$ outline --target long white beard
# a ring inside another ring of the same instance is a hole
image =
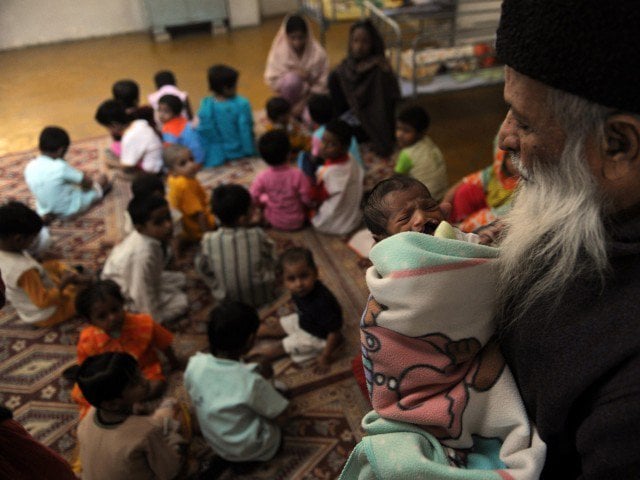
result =
[[[512,155],[513,164],[521,171],[523,178],[515,198],[512,210],[505,218],[507,229],[501,248],[500,258],[499,297],[508,310],[503,310],[503,323],[517,322],[521,315],[540,300],[555,307],[572,278],[578,275],[586,275],[602,279],[608,267],[606,251],[606,234],[603,223],[604,201],[589,168],[581,141],[571,141],[567,139],[566,148],[559,159],[534,158],[529,167],[523,168],[517,155]],[[504,318],[505,311],[510,313],[510,318]]]

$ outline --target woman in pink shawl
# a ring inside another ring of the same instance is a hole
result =
[[[284,97],[292,106],[292,113],[299,116],[305,108],[308,97],[312,94],[327,92],[327,78],[329,71],[329,63],[325,50],[314,37],[305,19],[298,15],[291,15],[285,18],[272,44],[268,57],[264,76],[267,84],[280,96]]]

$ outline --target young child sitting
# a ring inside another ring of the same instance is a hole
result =
[[[6,296],[16,310],[21,320],[34,326],[48,327],[72,318],[75,314],[74,302],[76,293],[76,285],[87,282],[89,277],[80,274],[58,260],[49,260],[42,263],[37,262],[26,250],[35,240],[43,225],[43,221],[37,213],[20,202],[10,202],[0,207],[0,269],[6,288]]]
[[[274,130],[264,134],[259,140],[258,147],[261,156],[269,166],[268,170],[261,171],[251,183],[250,192],[255,204],[264,208],[264,215],[268,223],[275,228],[283,230],[296,230],[302,228],[306,219],[305,207],[311,207],[310,191],[311,187],[309,179],[302,171],[289,165],[290,144],[287,134],[282,130]]]
[[[189,149],[179,145],[167,145],[163,151],[163,159],[169,174],[167,181],[168,191],[168,200],[171,207],[182,213],[183,238],[190,243],[200,241],[204,232],[211,230],[215,227],[215,220],[209,209],[206,192],[195,176],[202,166],[195,162]]]
[[[149,313],[154,320],[162,323],[175,319],[188,311],[188,300],[184,290],[186,283],[186,275],[181,272],[165,270],[165,252],[167,244],[172,238],[172,220],[167,200],[156,196],[147,197],[133,197],[128,206],[128,211],[135,228],[120,244],[116,245],[106,260],[102,273],[102,278],[114,280],[121,288],[127,301],[129,309],[138,312]]]
[[[78,426],[78,439],[83,480],[107,479],[116,480],[151,478],[170,480],[177,477],[184,463],[185,441],[178,432],[179,423],[158,416],[134,415],[134,406],[147,397],[150,382],[143,377],[135,358],[127,353],[109,352],[94,356],[88,357],[80,367],[76,377],[80,390],[92,407]]]
[[[110,187],[107,177],[101,174],[94,180],[85,173],[69,165],[64,159],[66,153],[70,145],[70,138],[66,131],[59,127],[51,126],[42,130],[39,139],[39,145],[40,155],[28,163],[24,172],[25,180],[36,200],[36,209],[39,215],[49,217],[55,216],[68,217],[85,211],[93,204],[101,200]]]
[[[253,132],[253,116],[251,106],[247,99],[236,94],[238,75],[238,71],[225,65],[214,65],[209,69],[208,74],[209,87],[213,95],[203,98],[198,112],[199,124],[197,129],[205,155],[204,166],[209,167],[219,166],[230,160],[255,155],[255,150]]]
[[[320,232],[339,235],[349,234],[361,224],[362,218],[360,210],[360,203],[362,198],[364,174],[362,169],[348,151],[352,136],[351,128],[342,120],[333,120],[326,125],[322,140],[321,155],[324,159],[324,164],[316,173],[316,182],[314,200],[321,202],[316,214],[312,219],[313,226]]]
[[[131,182],[131,189],[132,197],[136,197],[157,196],[164,199],[166,194],[164,182],[161,177],[155,174],[146,173],[141,171],[136,174]],[[174,238],[182,235],[182,213],[178,210],[170,206],[170,211],[173,223],[173,234]],[[135,229],[128,211],[124,211],[124,222],[123,229],[125,236]]]
[[[214,298],[219,301],[230,300],[238,300],[257,307],[273,300],[275,283],[273,244],[261,228],[252,226],[253,208],[250,194],[243,186],[231,184],[217,186],[212,192],[211,207],[214,214],[220,222],[218,230],[205,233],[201,242],[201,253],[196,262],[196,267],[206,284],[211,288]]]
[[[184,377],[184,384],[195,410],[204,438],[217,455],[231,462],[266,461],[274,457],[281,445],[281,432],[278,424],[286,415],[288,402],[271,384],[256,371],[256,363],[242,363],[241,357],[250,350],[255,340],[260,321],[254,308],[239,302],[230,302],[220,305],[211,311],[207,328],[210,353],[197,353],[189,360]]]
[[[440,150],[427,134],[430,122],[430,117],[424,109],[418,106],[413,106],[404,109],[398,115],[396,121],[396,140],[401,149],[394,169],[396,173],[408,175],[420,181],[425,184],[435,199],[441,200],[445,194],[448,186],[448,180],[446,166],[443,156]]]
[[[333,294],[318,278],[318,271],[311,251],[305,248],[297,247],[286,250],[279,259],[278,272],[286,289],[290,291],[297,312],[280,318],[278,323],[263,323],[258,332],[258,337],[267,337],[284,338],[281,342],[262,350],[256,349],[252,354],[262,354],[268,359],[274,359],[287,354],[298,364],[316,358],[316,373],[326,373],[332,360],[332,356],[343,339],[341,331],[343,321],[341,307]]]
[[[366,279],[371,294],[360,324],[363,360],[371,401],[375,411],[363,420],[363,425],[386,426],[387,441],[393,441],[396,433],[404,432],[412,448],[408,449],[398,476],[405,477],[417,464],[422,465],[425,478],[455,478],[447,468],[491,469],[479,478],[538,479],[545,457],[545,446],[529,422],[515,383],[495,341],[494,307],[498,249],[459,240],[465,236],[445,222],[437,202],[422,183],[409,177],[399,176],[382,181],[372,190],[364,209],[365,222],[378,241],[369,254],[373,265],[367,272]],[[415,448],[415,442],[429,443],[429,448]],[[353,462],[362,461],[363,457],[354,458]]]
[[[159,136],[146,120],[139,119],[135,120],[127,114],[123,105],[114,100],[107,100],[98,107],[95,116],[96,121],[105,127],[113,135],[121,137],[121,142],[119,160],[108,160],[108,165],[112,168],[118,168],[129,174],[134,174],[140,170],[152,173],[159,173],[162,168],[162,144]]]
[[[123,79],[115,82],[112,86],[112,90],[113,100],[117,101],[124,107],[127,114],[132,118],[146,120],[151,127],[157,131],[156,127],[153,108],[148,105],[139,105],[140,99],[139,87],[136,81],[128,79]]]
[[[291,116],[291,104],[282,97],[271,97],[266,104],[266,111],[267,117],[265,120],[264,131],[267,132],[278,129],[284,130],[288,136],[292,152],[306,151],[310,150],[311,144],[311,140],[308,134],[300,123]]]
[[[165,95],[175,95],[182,101],[183,109],[181,113],[187,120],[191,120],[193,117],[187,92],[180,90],[177,86],[175,75],[170,70],[163,70],[157,72],[154,76],[154,82],[157,89],[156,91],[148,95],[148,102],[154,110],[156,114],[156,120],[162,123],[158,116],[158,103],[160,98]]]
[[[183,104],[179,97],[172,95],[163,95],[158,102],[158,116],[162,123],[162,136],[165,144],[177,144],[182,145],[190,149],[196,162],[200,164],[204,161],[204,153],[201,147],[199,137],[195,130],[187,119],[181,115],[183,108]]]
[[[312,134],[311,143],[311,155],[318,158],[321,154],[321,149],[322,137],[324,133],[326,124],[335,118],[335,114],[332,101],[330,96],[325,94],[315,94],[310,97],[308,104],[308,109],[310,117],[315,125],[315,129]],[[364,166],[359,146],[355,136],[352,136],[349,148],[349,152],[356,160],[359,165]]]
[[[155,322],[150,315],[144,313],[136,314],[124,311],[125,300],[118,285],[111,280],[102,280],[94,283],[78,293],[75,303],[77,313],[90,324],[81,331],[77,346],[77,361],[80,366],[88,357],[114,351],[129,353],[136,358],[144,378],[148,380],[149,387],[145,401],[157,398],[165,391],[166,381],[157,351],[163,352],[172,368],[179,368],[180,364],[172,348],[173,334]],[[79,404],[81,419],[87,413],[89,405],[76,384],[72,392],[72,398]]]

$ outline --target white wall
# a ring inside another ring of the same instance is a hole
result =
[[[0,50],[83,38],[111,35],[146,30],[150,24],[144,5],[144,0],[0,0]],[[298,6],[298,0],[260,0],[260,10],[262,15],[269,16],[295,11]]]
[[[0,50],[36,44],[138,31],[146,29],[149,24],[142,0],[0,0]]]

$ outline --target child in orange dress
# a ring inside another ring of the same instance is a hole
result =
[[[172,348],[173,334],[153,320],[150,315],[144,313],[138,314],[129,313],[124,310],[125,300],[117,284],[111,280],[101,280],[79,293],[76,299],[76,309],[79,315],[85,318],[91,324],[81,331],[77,346],[78,364],[81,365],[87,357],[107,352],[123,352],[131,354],[137,360],[144,377],[150,381],[145,401],[160,397],[166,386],[166,381],[157,351],[162,351],[173,369],[179,368],[180,364]],[[72,392],[72,397],[80,406],[80,414],[83,418],[90,407],[76,383]]]
[[[164,147],[163,152],[163,159],[169,174],[167,180],[167,199],[171,207],[182,213],[183,239],[189,242],[196,242],[200,240],[205,232],[215,229],[215,220],[209,208],[209,204],[205,190],[195,176],[202,166],[195,162],[191,152],[188,148],[175,144],[171,144]]]

